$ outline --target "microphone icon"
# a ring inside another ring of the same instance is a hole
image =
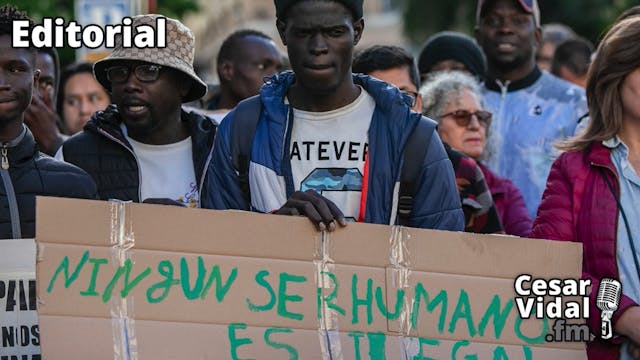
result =
[[[596,303],[597,308],[601,310],[601,335],[602,339],[608,339],[612,338],[613,334],[611,320],[613,313],[619,307],[621,292],[621,283],[614,279],[608,278],[604,278],[600,280]]]

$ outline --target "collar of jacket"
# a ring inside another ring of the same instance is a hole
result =
[[[115,104],[110,104],[105,110],[94,113],[89,121],[84,127],[84,130],[98,133],[102,130],[115,138],[129,147],[130,145],[123,133],[120,126],[123,121]],[[181,121],[189,123],[190,134],[194,139],[209,138],[215,127],[207,118],[194,112],[187,113],[183,110],[181,113]],[[206,136],[200,136],[200,133],[204,133]],[[213,139],[210,139],[210,143],[213,144]]]
[[[181,113],[181,121],[188,122],[189,129],[192,142],[192,158],[197,179],[201,178],[202,174],[206,171],[205,167],[210,150],[213,145],[215,130],[215,126],[210,120],[203,116],[194,112],[187,113],[183,110]],[[90,131],[104,136],[103,132],[107,134],[115,139],[131,151],[133,151],[132,145],[128,142],[120,127],[122,120],[116,105],[111,104],[103,111],[99,111],[94,114],[84,128],[85,131]]]
[[[586,151],[586,157],[589,164],[605,167],[615,172],[614,166],[610,156],[611,149],[603,145],[601,141],[594,141]]]
[[[538,80],[542,75],[541,71],[536,65],[533,70],[526,76],[524,78],[509,82],[507,86],[507,91],[510,92],[520,90],[526,88],[530,86]],[[485,85],[489,90],[501,92],[501,88],[499,84],[497,79],[486,79]]]
[[[34,138],[32,134],[29,129],[25,125],[25,131],[24,135],[20,141],[14,146],[8,147],[7,157],[8,156],[9,163],[12,167],[17,166],[28,161],[32,159],[38,151]]]
[[[396,111],[401,111],[406,114],[406,108],[410,109],[412,99],[407,95],[403,93],[395,87],[384,82],[366,75],[360,74],[353,74],[352,77],[355,84],[360,86],[365,89],[370,96],[375,100],[378,110],[389,113]],[[273,119],[287,119],[288,107],[283,106],[285,98],[290,87],[295,81],[295,73],[289,70],[273,76],[265,82],[265,85],[261,87],[260,93],[266,111]]]

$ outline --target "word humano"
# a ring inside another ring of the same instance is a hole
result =
[[[65,24],[63,18],[44,18],[42,24],[31,27],[28,20],[14,20],[12,24],[12,47],[17,48],[27,48],[32,46],[37,48],[48,47],[60,48],[66,46],[73,48],[87,47],[93,49],[102,47],[111,48],[116,47],[116,37],[121,37],[123,48],[147,48],[166,47],[166,18],[157,18],[155,28],[147,23],[133,26],[131,17],[125,17],[121,24],[101,26],[91,24],[83,27],[74,21]]]

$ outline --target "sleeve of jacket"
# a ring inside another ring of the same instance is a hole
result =
[[[523,237],[528,237],[532,226],[532,221],[530,217],[523,197],[518,188],[509,180],[505,179],[506,194],[504,204],[506,205],[506,209],[504,212],[503,225],[507,234]]]
[[[236,111],[232,111],[223,119],[216,132],[212,157],[209,167],[208,187],[209,191],[209,203],[214,209],[223,210],[230,209],[245,210],[249,210],[249,206],[246,202],[238,180],[238,174],[233,164],[231,152],[230,142],[232,138],[232,122]]]
[[[461,204],[455,180],[454,170],[441,141],[436,131],[433,131],[427,149],[419,179],[416,183],[412,219],[413,227],[454,231],[464,231],[464,216],[461,208]]]
[[[574,231],[573,212],[573,187],[568,173],[566,164],[567,156],[561,155],[553,164],[548,177],[546,187],[533,226],[530,237],[554,240],[577,241]]]
[[[573,187],[566,163],[569,157],[561,155],[552,166],[534,224],[530,237],[537,238],[579,242],[574,231],[573,210]],[[596,299],[599,286],[599,279],[587,272],[583,271],[582,277],[591,280],[590,307],[591,313],[588,323],[593,333],[600,333],[600,311],[596,305]],[[619,306],[612,319],[614,326],[622,313],[628,308],[637,304],[627,296],[623,295]],[[618,337],[614,337],[611,342],[618,343],[622,340]]]

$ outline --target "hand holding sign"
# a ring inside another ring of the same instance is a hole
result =
[[[334,231],[336,228],[336,221],[343,227],[347,225],[345,218],[341,210],[331,201],[327,199],[313,190],[308,190],[304,192],[300,191],[296,191],[287,201],[275,214],[282,215],[303,215],[308,217],[316,226],[319,231],[325,231],[323,230]]]

